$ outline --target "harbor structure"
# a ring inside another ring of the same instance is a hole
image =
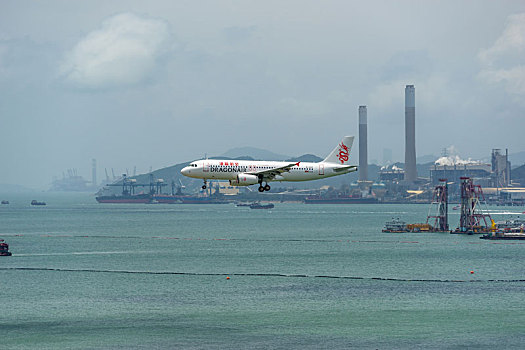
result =
[[[468,234],[479,233],[485,233],[489,232],[493,222],[489,214],[484,213],[481,207],[481,202],[485,202],[485,200],[481,186],[474,184],[472,179],[468,177],[461,177],[461,208],[459,227],[452,233],[464,233]]]
[[[415,90],[414,85],[406,85],[405,92],[405,171],[404,180],[410,183],[416,182],[417,178],[416,157],[415,134]]]
[[[359,181],[368,181],[368,162],[367,158],[368,154],[367,149],[367,106],[360,106],[358,111],[359,115]]]
[[[433,198],[427,219],[426,223],[431,226],[433,232],[442,232],[449,231],[448,216],[448,186],[447,179],[440,179],[440,184],[434,188]]]

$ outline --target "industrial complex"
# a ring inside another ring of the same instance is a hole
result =
[[[470,178],[476,186],[482,187],[487,202],[502,205],[525,205],[525,165],[512,169],[508,150],[494,149],[485,162],[462,159],[444,152],[440,158],[424,164],[416,164],[416,98],[414,85],[405,85],[405,156],[404,163],[396,163],[380,166],[368,162],[368,114],[367,105],[358,106],[358,141],[352,153],[353,157],[359,155],[358,172],[334,179],[318,180],[304,184],[284,184],[276,186],[270,192],[254,193],[248,188],[238,188],[219,181],[211,181],[208,190],[202,190],[198,181],[181,177],[180,170],[189,163],[179,164],[140,175],[126,173],[122,176],[116,177],[112,168],[113,177],[109,178],[107,168],[103,185],[97,184],[97,164],[95,159],[92,160],[92,181],[86,181],[73,169],[68,170],[68,176],[64,175],[61,179],[54,179],[51,190],[56,191],[98,191],[99,197],[108,196],[114,197],[136,195],[166,195],[163,191],[172,195],[185,193],[194,197],[209,197],[214,196],[216,200],[227,200],[257,197],[266,200],[279,200],[302,201],[309,203],[431,203],[434,197],[436,186],[443,185],[443,179],[447,181],[447,195],[450,202],[459,203],[461,199],[462,178]],[[315,156],[306,155],[286,161],[320,161]],[[141,198],[139,202],[158,201],[152,197],[148,199]],[[391,151],[385,152],[386,158],[391,158]],[[144,189],[134,193],[136,186]],[[165,182],[162,186],[158,186],[159,181]],[[246,155],[245,159],[253,159]]]

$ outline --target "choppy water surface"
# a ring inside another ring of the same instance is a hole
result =
[[[10,196],[10,205],[0,207],[0,237],[9,243],[14,256],[0,259],[2,310],[0,325],[3,346],[10,349],[39,348],[59,349],[114,348],[350,348],[521,348],[525,342],[525,241],[485,241],[476,236],[418,233],[391,234],[381,233],[384,222],[394,217],[410,222],[424,222],[429,207],[425,205],[313,205],[277,203],[273,210],[257,210],[231,205],[126,205],[97,204],[92,196],[44,194],[48,206],[31,208],[29,196]],[[518,216],[525,209],[493,207],[489,209],[497,220]],[[451,226],[457,226],[458,214],[451,211]]]

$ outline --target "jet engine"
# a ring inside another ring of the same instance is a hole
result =
[[[251,174],[240,173],[239,175],[238,173],[236,180],[229,180],[231,186],[247,186],[251,185],[256,184],[259,182],[258,176]]]

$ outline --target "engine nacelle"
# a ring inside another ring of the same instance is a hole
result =
[[[239,175],[238,173],[236,180],[229,180],[231,186],[247,186],[257,184],[259,181],[258,176],[250,174],[240,173]]]

